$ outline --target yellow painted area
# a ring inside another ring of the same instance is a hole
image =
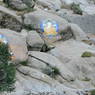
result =
[[[51,27],[45,27],[44,30],[44,34],[49,35],[57,35],[56,28],[53,26],[49,26]]]

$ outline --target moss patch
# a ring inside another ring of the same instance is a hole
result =
[[[75,14],[79,14],[82,15],[83,13],[83,11],[81,9],[79,4],[72,3],[71,6],[71,8]]]
[[[48,75],[53,78],[54,78],[58,75],[60,75],[59,69],[56,67],[52,67],[48,66],[50,67],[44,69],[43,72],[44,73]]]
[[[20,62],[21,65],[27,66],[28,62],[27,60],[25,61]]]
[[[95,90],[91,90],[93,91],[90,91],[91,95],[95,95]]]
[[[86,52],[88,51],[84,52],[81,56],[82,57],[92,57],[94,55],[90,52]]]

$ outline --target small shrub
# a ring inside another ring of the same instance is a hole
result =
[[[21,65],[27,66],[28,62],[27,60],[25,61],[20,62]]]
[[[11,55],[9,51],[8,45],[1,43],[0,44],[0,92],[3,91],[12,91],[14,89],[14,85],[13,84],[15,81],[15,75],[16,71],[14,65],[11,63],[8,62],[11,61]]]
[[[81,81],[90,81],[92,79],[85,77],[86,78]]]
[[[82,15],[83,13],[83,11],[81,9],[79,4],[72,3],[71,8],[75,14],[79,14]]]
[[[91,95],[95,95],[95,90],[91,90],[93,91],[90,91]]]
[[[92,57],[94,55],[90,52],[84,52],[81,57]]]
[[[43,72],[53,78],[54,78],[58,75],[60,74],[59,69],[55,67],[47,67],[49,68],[45,68],[43,71]]]

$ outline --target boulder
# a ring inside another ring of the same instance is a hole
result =
[[[63,5],[63,7],[71,9],[71,5],[72,3],[79,4],[80,4],[80,7],[84,13],[92,15],[93,14],[95,14],[95,10],[94,12],[95,7],[94,3],[95,1],[91,0],[61,0]]]
[[[30,25],[34,27],[35,29],[39,29],[40,31],[40,26],[41,22],[45,21],[43,20],[48,20],[48,19],[56,21],[59,26],[59,33],[60,34],[61,33],[62,35],[61,31],[62,33],[63,31],[63,35],[62,39],[66,39],[66,38],[69,39],[72,37],[72,33],[73,35],[76,40],[80,40],[80,41],[88,38],[87,37],[87,36],[84,32],[84,30],[83,32],[81,28],[80,30],[80,27],[74,24],[70,23],[69,23],[64,19],[63,19],[60,17],[51,13],[48,13],[44,11],[40,10],[38,11],[37,11],[30,13],[24,15],[24,24],[26,25]],[[51,42],[49,43],[55,42],[60,39],[61,39],[61,36],[60,35],[58,36],[60,37],[52,37],[52,39],[48,39],[45,35],[45,38],[46,42]],[[64,32],[67,32],[65,34],[67,34],[65,38],[64,38]]]
[[[22,28],[22,23],[21,25],[22,20],[21,17],[16,15],[16,12],[4,7],[0,6],[0,17],[1,15],[0,20],[0,28],[6,28],[17,31],[18,32],[20,32]]]
[[[27,25],[29,25],[35,27],[33,28],[40,29],[40,25],[43,21],[48,20],[52,20],[56,21],[59,26],[59,31],[63,30],[65,27],[66,25],[67,27],[68,22],[64,19],[54,14],[50,13],[47,12],[42,10],[38,10],[38,11],[31,12],[24,15],[24,24]]]
[[[86,40],[88,40],[88,38],[86,34],[78,25],[74,24],[70,24],[70,26],[69,26],[73,35],[74,38],[79,41]]]
[[[28,57],[27,54],[28,51],[27,50],[26,39],[18,33],[17,33],[14,31],[13,31],[6,29],[0,29],[0,33],[2,34],[7,38],[9,46],[12,52],[14,57],[13,61],[15,61],[17,63],[24,61],[26,61]]]
[[[39,77],[43,75],[43,74],[39,72],[36,72],[38,71],[30,68],[20,67],[20,68],[24,70],[26,69],[27,70],[31,70],[29,71],[33,74],[29,75],[26,76],[22,74],[23,73],[17,71],[17,75],[16,76],[17,82],[15,83],[16,89],[12,92],[11,93],[9,92],[2,93],[2,95],[7,95],[5,94],[14,95],[20,95],[18,94],[23,95],[28,95],[26,94],[36,95],[79,95],[76,93],[81,93],[81,95],[83,95],[82,91],[78,91],[75,89],[73,89],[66,87],[65,86],[60,84],[56,82],[56,79],[55,82],[51,82],[55,80],[52,79],[50,81],[51,81],[50,83],[55,85],[50,85],[41,80],[39,80],[41,78]],[[36,79],[37,75],[39,78],[39,79]],[[48,80],[49,81],[49,79],[47,76]],[[46,81],[46,80],[44,77],[45,81]],[[38,75],[39,74],[41,75]]]
[[[83,84],[83,81],[85,85],[83,87],[81,83],[79,87],[79,83],[77,87],[77,83],[76,82],[72,82],[72,86],[73,84],[76,85],[76,88],[80,87],[80,88],[82,87],[87,89],[88,87],[88,89],[94,86],[94,85],[90,83],[93,82],[95,74],[94,75],[95,70],[95,66],[94,68],[95,62],[94,64],[95,57],[83,58],[81,57],[84,52],[86,51],[90,52],[95,53],[95,48],[82,42],[77,41],[73,40],[68,40],[68,41],[57,43],[56,44],[56,48],[51,50],[52,51],[48,52],[57,58],[60,59],[60,60],[65,66],[67,68],[74,74],[76,78],[74,79],[79,79],[77,80],[82,81]],[[87,80],[87,82],[89,83],[85,84]],[[89,86],[86,86],[87,85]]]
[[[14,9],[18,10],[22,11],[20,10],[25,10],[29,8],[33,8],[35,4],[34,1],[35,0],[5,0],[5,3],[9,5],[8,6]]]
[[[37,68],[36,69],[41,71],[46,68],[47,68],[47,65],[39,60],[35,58],[31,57],[28,57],[28,66],[33,68]]]
[[[30,51],[29,54],[30,57],[33,57],[41,61],[47,65],[51,65],[50,66],[58,68],[60,73],[61,73],[61,76],[66,80],[70,81],[75,79],[73,74],[69,71],[70,70],[66,68],[64,64],[60,62],[57,58],[49,54],[35,51]]]
[[[37,2],[37,5],[41,5],[42,7],[54,10],[59,10],[61,8],[61,4],[62,5],[60,0],[54,0],[56,1],[48,0],[37,0],[36,4]]]
[[[74,23],[78,25],[85,33],[90,33],[95,34],[94,28],[95,26],[95,18],[94,20],[95,16],[93,15],[88,15],[80,16],[74,15],[74,16],[69,14],[62,16],[63,12],[61,15],[60,13],[60,16],[68,20],[72,23]]]
[[[35,31],[29,31],[29,32],[26,39],[28,40],[26,40],[28,44],[31,48],[32,52],[34,50],[36,50],[40,51],[44,43],[43,39],[39,36],[41,35],[39,34]]]

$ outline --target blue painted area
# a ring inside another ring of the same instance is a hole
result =
[[[6,44],[8,44],[8,40],[7,39],[4,35],[0,34],[0,41]]]
[[[56,21],[48,20],[44,20],[46,21],[42,21],[40,25],[40,27],[42,31],[43,32],[44,32],[44,28],[49,24],[47,23],[51,23],[53,27],[54,26],[56,30],[56,32],[59,32],[59,26]]]

